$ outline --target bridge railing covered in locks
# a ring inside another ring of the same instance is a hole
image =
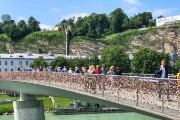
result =
[[[83,93],[87,95],[89,94],[95,96],[104,98],[113,102],[117,102],[140,107],[140,108],[144,108],[153,111],[165,114],[176,117],[179,117],[180,113],[180,87],[178,87],[178,81],[175,79],[161,79],[149,77],[126,76],[120,76],[100,75],[78,74],[53,73],[44,72],[40,73],[26,72],[5,72],[0,74],[0,80],[12,80],[32,83],[52,86],[74,91]]]

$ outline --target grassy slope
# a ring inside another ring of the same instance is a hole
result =
[[[0,52],[6,52],[8,51],[5,46],[5,42],[11,43],[15,48],[16,52],[26,52],[28,51],[37,52],[37,48],[39,47],[43,49],[43,51],[47,53],[49,51],[61,52],[61,53],[65,52],[65,33],[64,31],[58,32],[60,31],[44,31],[42,32],[37,32],[31,33],[26,36],[23,38],[19,39],[14,42],[4,34],[0,34]],[[151,32],[155,33],[158,29],[173,28],[178,28],[180,27],[180,23],[176,23],[178,24],[167,26],[169,27],[152,28],[145,30],[128,30],[124,32],[120,33],[113,34],[106,36],[103,38],[97,39],[89,38],[85,36],[78,36],[74,37],[71,41],[71,46],[72,44],[75,45],[80,43],[77,43],[83,40],[84,41],[88,41],[94,43],[100,42],[109,45],[122,45],[126,47],[134,38],[134,37],[139,35],[143,35],[147,33]]]
[[[59,108],[60,107],[67,107],[72,100],[67,98],[64,98],[54,97],[55,101]],[[43,100],[44,102],[44,106],[45,110],[50,109],[54,108],[53,107],[53,105],[50,99],[48,98],[50,97],[38,97],[38,100]],[[11,102],[10,104],[0,105],[0,113],[11,112],[13,112],[13,105]],[[19,99],[17,98],[13,98],[7,95],[0,95],[0,100],[6,100]]]

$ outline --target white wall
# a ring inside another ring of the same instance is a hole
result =
[[[29,67],[29,66],[33,61],[33,59],[29,59],[17,58],[19,59],[15,58],[0,58],[0,64],[1,62],[0,67],[0,72],[6,72],[15,71],[13,70],[17,71],[18,68],[22,68],[25,69]],[[52,60],[46,60],[46,62],[50,63]],[[7,61],[7,65],[5,65],[5,61]],[[13,65],[11,65],[11,61],[13,61]],[[28,63],[29,64],[26,64],[26,60]]]

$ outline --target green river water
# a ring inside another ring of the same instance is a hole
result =
[[[148,116],[143,115],[132,112],[127,112],[125,113],[115,113],[99,114],[90,114],[74,115],[56,115],[48,113],[46,115],[46,120],[159,120]],[[0,116],[0,120],[13,120],[13,116],[12,115],[9,115],[5,116]]]

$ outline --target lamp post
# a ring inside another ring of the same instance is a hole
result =
[[[63,20],[61,23],[61,27],[66,33],[66,58],[69,54],[69,49],[70,41],[69,34],[70,32],[68,28],[67,29],[68,23],[66,20]]]

